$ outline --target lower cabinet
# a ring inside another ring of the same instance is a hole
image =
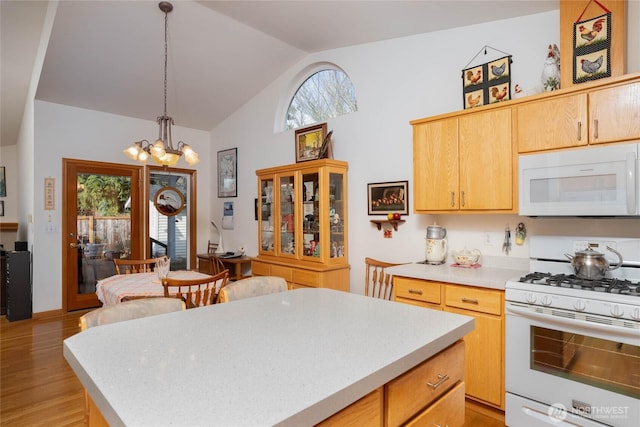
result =
[[[257,276],[275,276],[284,278],[287,282],[289,289],[293,289],[305,287],[314,287],[334,289],[349,292],[349,265],[333,268],[316,268],[299,266],[295,266],[285,263],[258,261],[254,259],[251,263],[252,275]]]
[[[500,290],[394,276],[394,301],[475,317],[475,329],[463,338],[466,345],[465,370],[465,392],[468,397],[487,405],[504,410],[504,392],[504,291]]]
[[[465,343],[461,340],[429,359],[398,377],[339,412],[319,424],[323,427],[345,425],[372,426],[390,426],[409,425],[414,426],[431,425],[463,426],[465,418],[465,398],[464,367]]]

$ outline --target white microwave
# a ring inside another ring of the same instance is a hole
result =
[[[519,214],[523,216],[585,216],[592,217],[619,216],[640,216],[640,186],[639,169],[640,143],[633,143],[572,150],[567,150],[519,156]]]

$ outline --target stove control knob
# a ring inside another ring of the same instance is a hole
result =
[[[630,317],[635,320],[640,320],[640,307],[637,307],[633,309],[630,314]]]
[[[543,295],[542,299],[541,300],[541,304],[544,306],[550,306],[552,303],[552,298],[548,295]]]
[[[526,302],[529,304],[533,304],[536,302],[536,298],[535,294],[531,293],[526,293],[525,296]]]
[[[574,302],[574,309],[579,312],[581,312],[585,310],[586,308],[586,303],[583,301],[579,299]]]
[[[615,317],[622,317],[624,314],[624,310],[618,305],[613,305],[610,310],[611,314]]]

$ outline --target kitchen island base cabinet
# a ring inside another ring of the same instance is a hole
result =
[[[466,345],[465,374],[466,396],[480,403],[504,411],[504,383],[504,290],[491,289],[396,276],[394,276],[394,301],[470,316],[475,319],[475,329],[463,338]]]
[[[465,416],[465,389],[464,376],[465,344],[462,339],[431,358],[393,380],[317,425],[324,427],[349,425],[368,426],[398,426],[402,425],[421,426],[446,425],[451,427],[464,425]]]

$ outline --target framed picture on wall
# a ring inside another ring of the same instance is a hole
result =
[[[398,213],[405,216],[409,213],[408,206],[408,181],[400,181],[396,182],[373,183],[367,184],[368,204],[368,215],[386,215],[389,213]]]
[[[6,197],[6,186],[5,167],[3,166],[1,167],[0,168],[0,197]]]
[[[218,179],[218,197],[222,198],[229,197],[237,197],[237,148],[220,151],[217,153]]]

